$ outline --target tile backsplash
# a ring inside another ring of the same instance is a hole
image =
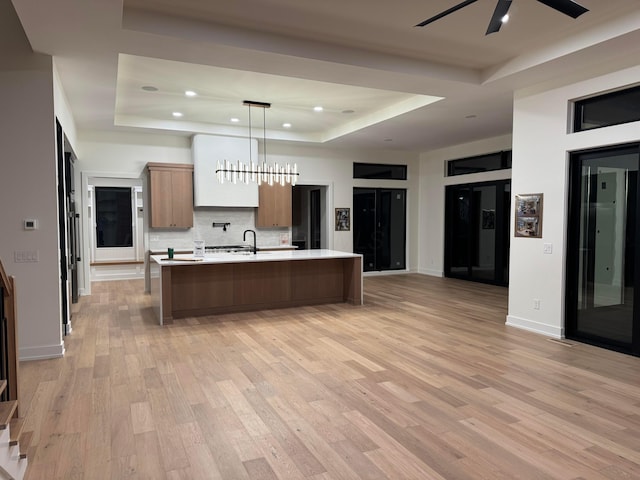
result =
[[[192,229],[181,230],[149,229],[149,249],[156,251],[172,247],[178,250],[192,250],[194,240],[204,240],[206,246],[217,245],[239,245],[245,243],[242,239],[243,233],[246,229],[254,229],[257,235],[256,241],[258,247],[276,246],[281,244],[281,236],[285,233],[290,241],[291,235],[291,228],[255,229],[255,208],[234,208],[200,207],[194,210],[194,225]],[[225,231],[221,227],[212,227],[213,222],[220,223],[229,223]],[[247,243],[252,243],[252,236],[247,238]]]

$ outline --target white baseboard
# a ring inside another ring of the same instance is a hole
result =
[[[443,277],[443,271],[431,269],[424,269],[420,268],[419,270],[418,268],[418,273],[420,274],[438,277]]]
[[[406,269],[404,270],[393,270],[377,271],[373,271],[363,272],[363,276],[367,277],[368,276],[377,276],[398,275],[412,273],[408,270]]]
[[[511,315],[507,315],[506,325],[518,328],[543,335],[559,339],[564,338],[564,328],[550,325],[518,317]]]
[[[104,275],[97,276],[93,276],[91,282],[103,281],[107,281],[126,280],[144,279],[144,275],[123,275],[117,274],[119,275],[112,275],[102,276]]]
[[[27,347],[19,348],[19,360],[22,361],[39,360],[63,357],[65,352],[64,343],[61,343],[56,345],[41,346],[35,347]]]
[[[144,279],[144,264],[123,264],[121,265],[95,265],[91,266],[91,281],[129,280],[138,279]]]

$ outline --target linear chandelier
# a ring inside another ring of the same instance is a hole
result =
[[[288,183],[295,187],[299,174],[297,170],[297,164],[292,164],[280,165],[276,163],[268,165],[266,160],[267,156],[266,149],[266,110],[272,106],[269,103],[246,100],[242,103],[249,107],[249,161],[246,163],[237,160],[237,164],[226,159],[222,161],[218,160],[217,164],[216,175],[218,182],[222,184],[226,182],[235,184],[240,183],[248,184],[250,181],[259,185],[266,183],[271,186],[275,183],[283,186]],[[252,134],[251,107],[263,108],[263,163],[253,161],[252,142]]]

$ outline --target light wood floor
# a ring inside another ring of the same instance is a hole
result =
[[[640,359],[584,345],[559,342],[505,326],[507,291],[502,288],[415,275],[365,278],[365,306],[334,305],[180,320],[166,327],[157,327],[139,281],[93,283],[93,296],[81,298],[64,359],[21,363],[22,403],[26,411],[26,432],[32,432],[27,479],[231,479],[401,479],[640,479]]]

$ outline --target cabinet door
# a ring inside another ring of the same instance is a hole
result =
[[[290,185],[280,186],[282,185],[274,185],[274,196],[275,224],[280,227],[290,227],[292,224],[292,189]]]
[[[193,224],[193,169],[192,165],[176,164],[148,163],[149,181],[150,224],[150,228],[191,228]]]
[[[172,172],[168,170],[160,170],[156,171],[150,171],[150,192],[151,210],[150,227],[155,228],[168,227],[172,226],[173,221],[172,206]]]
[[[174,227],[183,228],[191,228],[193,225],[193,189],[192,172],[189,170],[177,170],[172,173],[171,181],[172,203],[172,223]]]
[[[262,228],[277,227],[290,227],[292,223],[292,212],[291,185],[280,186],[278,183],[271,186],[263,184],[259,189],[259,206],[256,211],[256,227]]]

